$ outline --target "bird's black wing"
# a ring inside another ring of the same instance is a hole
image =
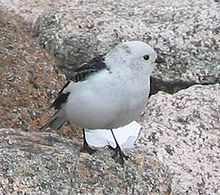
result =
[[[74,73],[72,77],[71,78],[72,81],[77,82],[83,81],[87,79],[88,77],[94,73],[104,69],[110,70],[109,69],[105,63],[104,60],[103,56],[99,56],[94,58],[93,59],[86,63],[84,63],[80,66],[74,70]]]
[[[74,82],[78,82],[86,80],[90,75],[101,70],[105,69],[109,70],[109,69],[105,63],[104,60],[103,56],[99,56],[94,58],[93,59],[86,63],[84,63],[80,66],[74,70],[73,75],[69,78]],[[69,85],[70,81],[68,81],[60,91],[58,94],[57,98],[55,100],[51,105],[50,107],[52,108],[52,107],[58,110],[60,109],[62,104],[66,102],[69,96],[70,92],[63,92],[65,88]]]
[[[68,81],[63,87],[58,94],[57,98],[55,100],[51,105],[50,108],[52,108],[52,107],[57,110],[58,110],[60,109],[62,104],[66,102],[70,93],[71,92],[68,92],[64,93],[63,90],[69,85],[70,81]]]

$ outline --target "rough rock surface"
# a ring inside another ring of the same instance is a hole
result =
[[[0,194],[63,194],[129,194],[150,193],[169,194],[171,179],[169,172],[159,161],[150,157],[143,151],[137,151],[129,153],[131,157],[124,168],[114,162],[109,151],[105,152],[99,152],[93,156],[86,154],[80,153],[81,144],[77,138],[76,131],[67,131],[70,127],[61,129],[61,134],[72,138],[71,141],[56,135],[45,133],[27,133],[22,130],[37,131],[41,122],[41,115],[43,110],[47,109],[48,101],[52,99],[57,92],[64,80],[63,75],[58,74],[54,68],[55,60],[35,44],[29,35],[23,29],[24,27],[15,16],[10,16],[2,10],[0,12],[0,75],[1,82],[0,89],[1,98],[0,103],[0,128],[5,127],[12,127],[21,129],[0,129]]]
[[[7,194],[114,194],[170,194],[170,187],[171,179],[166,168],[161,165],[159,161],[151,158],[145,151],[137,152],[130,152],[131,159],[127,161],[124,167],[114,162],[110,152],[98,152],[92,156],[84,153],[80,153],[80,147],[70,140],[62,138],[54,134],[42,133],[27,133],[20,130],[8,129],[0,129],[0,193]]]
[[[58,8],[53,12],[43,14],[36,22],[34,30],[35,36],[41,45],[47,48],[59,59],[60,67],[68,74],[70,69],[98,54],[107,52],[112,47],[119,42],[126,40],[130,40],[137,39],[145,41],[152,45],[165,59],[167,63],[159,66],[155,72],[153,81],[156,80],[154,88],[161,89],[172,92],[195,83],[213,83],[220,82],[220,51],[219,47],[220,37],[219,33],[220,29],[220,9],[217,3],[211,0],[201,1],[178,1],[165,3],[164,1],[155,1],[157,2],[139,0],[137,1],[103,1],[78,1],[70,2],[65,5]],[[159,85],[157,79],[164,82],[164,85]]]
[[[172,187],[172,194],[220,194],[220,110],[220,84],[206,86],[196,85],[172,95],[162,92],[160,92],[150,98],[147,105],[145,114],[142,123],[144,127],[143,135],[138,146],[140,147],[144,147],[146,151],[159,159],[164,165],[168,166],[173,176]]]
[[[145,113],[141,119],[144,129],[137,148],[129,152],[131,160],[127,161],[124,169],[111,159],[110,151],[99,152],[92,156],[79,152],[81,146],[75,138],[75,133],[71,132],[72,141],[54,134],[42,133],[28,133],[21,130],[37,130],[41,121],[39,115],[45,110],[49,100],[53,99],[64,80],[63,76],[56,72],[54,59],[35,44],[30,36],[23,30],[24,26],[16,15],[10,16],[0,9],[0,128],[7,127],[12,127],[17,129],[0,129],[0,194],[21,194],[25,192],[32,194],[60,194],[171,194],[220,194],[220,102],[220,84],[203,86],[197,85],[172,95],[160,92],[150,98],[147,105]],[[161,48],[167,60],[167,69],[161,67],[154,75],[157,82],[168,88],[173,84],[174,89],[178,82],[187,86],[192,82],[219,82],[219,9],[213,1],[145,1],[138,0],[134,2],[122,1],[115,3],[111,1],[63,1],[62,6],[58,6],[60,1],[53,2],[57,11],[43,16],[37,21],[35,35],[43,45],[49,49],[58,57],[60,62],[72,65],[77,64],[76,59],[84,61],[99,52],[106,52],[109,46],[113,45],[122,40],[139,37],[150,42],[155,48]],[[19,0],[4,1],[4,3],[14,3],[11,9],[31,23],[36,20],[35,16],[49,9],[50,1],[44,1],[46,7],[40,12],[43,1],[28,0],[27,4]],[[80,3],[82,13],[76,10]],[[33,12],[28,12],[29,7],[33,8]],[[70,136],[63,127],[64,134]],[[28,4],[34,1],[40,4]],[[78,46],[77,39],[82,41]],[[166,75],[161,80],[161,74]],[[184,66],[185,73],[181,72]],[[85,42],[89,47],[84,47]],[[127,13],[125,8],[130,9]]]
[[[7,0],[0,0],[0,5],[4,7],[4,9],[22,17],[24,19],[25,23],[32,25],[40,15],[46,12],[51,11],[59,7],[68,3],[68,1],[72,1],[70,0],[55,0],[57,1],[51,0]]]
[[[47,120],[49,113],[46,112],[50,103],[55,97],[65,82],[64,75],[59,73],[56,67],[54,58],[36,44],[31,37],[25,30],[25,28],[17,17],[8,15],[7,13],[0,9],[0,97],[1,95],[0,104],[0,128],[3,127],[20,128],[25,130],[36,131]],[[59,132],[72,137],[77,133],[68,128],[65,128]]]

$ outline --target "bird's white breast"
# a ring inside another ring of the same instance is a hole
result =
[[[137,74],[129,70],[118,71],[116,70],[112,72],[105,70],[96,74],[85,81],[71,84],[70,90],[70,94],[68,100],[66,104],[63,108],[66,116],[68,120],[72,122],[78,126],[83,128],[94,129],[108,129],[117,128],[125,125],[129,123],[139,116],[139,115],[144,108],[145,101],[149,93],[149,76],[142,74]]]

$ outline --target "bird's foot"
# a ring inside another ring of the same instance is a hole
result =
[[[90,147],[89,147],[88,143],[84,141],[82,149],[80,151],[85,153],[89,153],[91,155],[95,153],[96,151],[97,153],[97,150]]]
[[[122,165],[123,167],[124,163],[124,159],[127,159],[125,160],[129,159],[129,157],[123,153],[120,147],[118,146],[115,148],[114,148],[110,146],[109,148],[114,150],[115,151],[112,157],[115,161],[116,162]]]

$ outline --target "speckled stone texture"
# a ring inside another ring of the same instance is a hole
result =
[[[140,0],[136,1],[103,1],[75,1],[62,6],[49,13],[44,13],[36,22],[34,26],[35,37],[43,47],[45,47],[59,59],[59,65],[67,75],[70,69],[98,54],[107,52],[112,47],[119,42],[126,40],[132,40],[136,39],[146,41],[156,49],[158,53],[162,55],[167,63],[157,67],[154,76],[155,83],[154,88],[162,89],[167,91],[172,92],[196,83],[213,83],[220,82],[220,54],[219,45],[220,37],[219,33],[220,27],[220,9],[217,3],[211,0],[201,1],[179,1],[175,2],[155,1],[157,2]],[[165,82],[162,86],[161,81]],[[159,79],[159,84],[156,80]]]
[[[139,0],[135,1],[70,1],[30,0],[26,1],[16,0],[0,0],[0,7],[4,4],[4,8],[19,15],[8,16],[7,12],[0,11],[0,129],[0,185],[0,194],[50,194],[182,194],[220,194],[220,124],[219,49],[219,24],[220,4],[211,0],[192,1],[188,0],[168,1]],[[24,29],[22,21],[34,26],[34,35],[40,44],[56,56],[59,61],[59,65],[67,74],[74,67],[99,53],[105,53],[108,49],[122,40],[139,39],[149,42],[166,59],[167,63],[159,67],[155,72],[153,78],[155,91],[162,89],[170,92],[174,92],[181,88],[197,83],[218,83],[214,85],[196,85],[171,95],[164,92],[160,92],[150,97],[144,114],[141,119],[144,129],[136,149],[126,152],[131,158],[123,168],[111,159],[111,153],[108,149],[101,151],[92,156],[80,152],[81,145],[79,131],[72,131],[69,125],[61,129],[62,135],[71,139],[63,138],[55,134],[44,133],[24,132],[24,130],[36,131],[42,121],[40,116],[64,83],[64,76],[57,73],[55,60],[37,45]]]
[[[73,1],[71,0],[24,0],[0,0],[0,6],[4,7],[4,9],[8,9],[6,10],[22,17],[26,24],[28,24],[32,25],[40,15],[44,13],[55,9],[59,7],[68,3],[68,1]]]
[[[160,92],[150,98],[148,102],[142,123],[144,127],[143,134],[138,145],[148,152],[159,159],[165,165],[169,167],[169,169],[173,176],[172,185],[172,190],[173,194],[220,194],[220,84],[206,86],[196,85],[172,95],[162,92]]]
[[[27,32],[24,26],[17,16],[10,15],[0,8],[0,128],[18,128],[30,131],[37,131],[45,123],[52,112],[48,112],[48,107],[55,97],[66,81],[64,75],[59,72],[56,66],[56,59],[36,44]],[[71,137],[81,137],[81,131],[76,131],[76,128],[64,127],[59,133]]]
[[[7,13],[0,9],[0,115],[0,195],[11,194],[102,194],[136,194],[145,193],[168,194],[171,190],[170,186],[172,179],[168,170],[156,159],[151,157],[144,151],[138,149],[125,153],[130,155],[131,159],[126,162],[124,169],[111,158],[112,154],[110,150],[101,151],[93,156],[79,152],[82,146],[81,137],[81,131],[66,125],[56,134],[42,133],[44,132],[34,133],[33,131],[37,131],[49,115],[47,111],[50,102],[61,88],[64,83],[64,78],[54,66],[55,60],[36,44],[26,31],[18,17]],[[58,133],[71,138],[70,140],[60,137]]]
[[[85,153],[80,153],[80,146],[67,139],[59,137],[58,135],[45,133],[27,133],[20,130],[8,129],[0,129],[0,194],[29,194],[34,195],[43,194],[73,194],[116,194],[114,195],[123,194],[170,194],[171,177],[167,169],[157,160],[148,155],[145,151],[141,150],[138,155],[133,155],[139,151],[130,152],[131,159],[125,163],[124,169],[121,165],[115,163],[111,156],[110,151],[101,151],[92,156]]]

